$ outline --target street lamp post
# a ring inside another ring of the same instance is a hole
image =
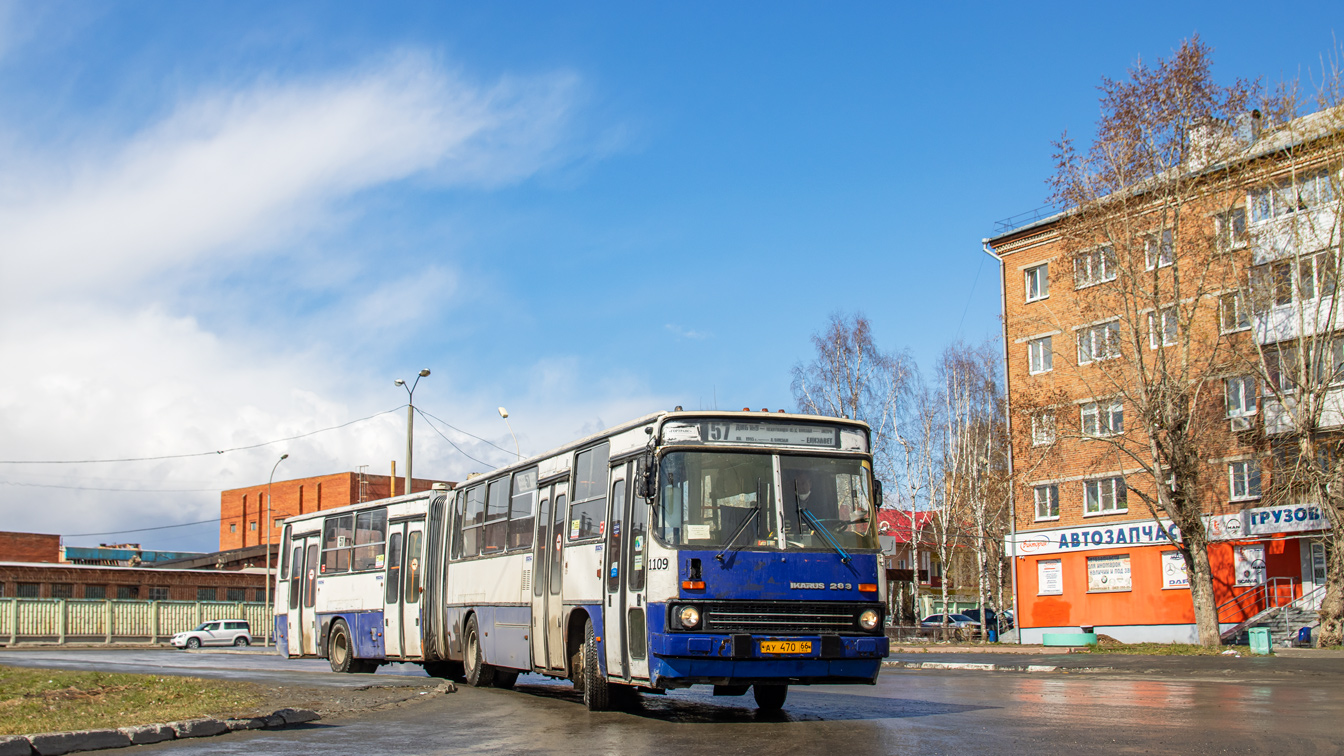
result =
[[[412,479],[413,422],[414,413],[413,400],[413,393],[420,379],[429,376],[431,372],[429,369],[422,369],[418,374],[413,383],[408,387],[403,379],[396,379],[393,384],[405,388],[408,393],[408,407],[405,464],[405,481],[403,494],[411,493]]]
[[[515,442],[516,456],[521,460],[521,454],[519,445],[516,436],[512,430],[511,425],[508,421],[509,414],[505,407],[500,406],[498,409],[500,415],[504,420],[509,430],[512,437]]]
[[[265,536],[266,577],[265,590],[266,622],[273,624],[273,609],[271,605],[271,571],[272,557],[270,547],[270,536],[272,528],[271,517],[271,491],[274,475],[278,465],[288,457],[287,453],[281,455],[274,465],[268,480],[267,500],[264,518]],[[264,647],[269,647],[271,638],[271,627],[266,627],[264,633]]]

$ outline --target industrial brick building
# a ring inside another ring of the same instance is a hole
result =
[[[1318,149],[1317,141],[1340,128],[1309,117],[1260,134],[1258,111],[1252,129],[1244,129],[1233,166],[1206,183],[1203,208],[1183,207],[1178,241],[1172,243],[1170,220],[1156,211],[1133,227],[1138,238],[1123,252],[1119,243],[1066,234],[1067,213],[1032,219],[984,241],[1001,266],[1006,372],[1012,430],[1014,533],[1009,542],[1022,642],[1039,643],[1046,632],[1075,632],[1084,625],[1123,641],[1194,642],[1197,632],[1186,566],[1172,543],[1181,533],[1140,495],[1165,484],[1117,449],[1116,439],[1130,438],[1140,450],[1149,443],[1144,417],[1131,402],[1131,388],[1116,382],[1123,365],[1152,365],[1167,350],[1191,343],[1190,354],[1225,354],[1208,360],[1206,404],[1216,417],[1202,438],[1199,491],[1220,625],[1226,631],[1284,601],[1319,606],[1325,580],[1329,522],[1317,499],[1291,491],[1270,495],[1289,465],[1283,452],[1294,432],[1283,422],[1296,391],[1275,379],[1268,360],[1296,349],[1332,355],[1336,372],[1342,367],[1344,320],[1334,316],[1340,237],[1340,157],[1338,148]],[[1111,291],[1135,271],[1156,299],[1149,308],[1104,312]],[[1329,387],[1323,429],[1344,427],[1344,392]],[[1195,270],[1223,282],[1195,293]],[[1186,291],[1166,295],[1178,270],[1186,270]],[[1192,243],[1196,237],[1209,239],[1207,248]]]
[[[277,523],[287,517],[403,494],[404,478],[395,478],[395,491],[391,476],[352,472],[273,482],[270,486],[272,500],[269,514],[272,525],[269,540],[265,534],[266,500],[268,487],[266,483],[223,491],[221,495],[219,550],[228,551],[279,542],[283,526]],[[412,479],[412,492],[428,491],[441,480]]]

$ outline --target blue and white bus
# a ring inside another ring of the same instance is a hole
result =
[[[791,684],[874,683],[889,646],[884,633],[885,584],[880,577],[876,517],[881,491],[873,477],[867,425],[857,421],[786,414],[675,411],[653,414],[458,484],[444,502],[441,492],[385,501],[421,501],[425,536],[419,607],[420,639],[402,642],[400,656],[354,639],[351,663],[338,662],[340,626],[358,636],[360,620],[324,598],[356,573],[321,578],[310,620],[317,641],[301,650],[330,658],[334,669],[356,671],[388,659],[422,662],[432,674],[463,675],[471,685],[510,687],[522,671],[572,680],[591,710],[607,709],[633,694],[712,684],[716,695],[743,695],[750,689],[761,709],[780,709]],[[350,612],[365,611],[400,612],[401,628],[408,630],[406,603],[391,602],[391,576],[350,591]],[[299,538],[327,542],[294,517],[287,540],[294,555]],[[318,521],[376,509],[376,503],[307,516]],[[289,609],[289,627],[308,627]],[[394,562],[389,537],[384,568]],[[350,547],[360,548],[356,522]]]

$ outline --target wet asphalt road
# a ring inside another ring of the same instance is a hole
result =
[[[633,711],[590,714],[568,684],[525,675],[515,691],[469,689],[400,708],[283,731],[235,733],[221,737],[141,747],[136,752],[184,754],[501,754],[524,753],[585,754],[897,754],[1030,753],[1035,754],[1128,753],[1197,754],[1232,753],[1344,753],[1344,682],[1334,675],[1255,675],[1247,679],[1199,674],[1086,674],[889,670],[884,671],[877,686],[794,688],[782,715],[764,717],[754,710],[751,697],[716,698],[697,690],[645,697]],[[167,652],[0,652],[0,663],[25,663],[85,665],[137,671],[207,674],[273,682],[282,674],[306,684],[345,684],[368,677],[332,675],[322,662],[291,662],[254,655],[186,654]]]

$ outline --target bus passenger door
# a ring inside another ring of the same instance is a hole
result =
[[[622,559],[626,513],[626,463],[611,467],[609,497],[610,510],[607,522],[603,583],[606,596],[604,604],[604,623],[606,667],[609,677],[629,680],[628,657],[625,651],[625,615],[624,567]]]
[[[567,511],[567,500],[568,482],[561,482],[554,486],[551,533],[549,546],[550,554],[547,570],[546,602],[546,623],[547,661],[552,670],[561,670],[566,666],[564,630],[562,623],[564,619],[562,597],[562,579],[563,575],[562,550]]]
[[[648,680],[645,588],[648,506],[645,499],[637,495],[634,484],[634,463],[612,468],[611,510],[606,563],[606,653],[609,675],[626,680]]]
[[[287,556],[289,560],[287,599],[287,651],[289,656],[297,656],[303,653],[301,610],[301,600],[305,578],[305,547],[304,540],[301,536],[286,542]]]
[[[537,668],[550,668],[547,656],[547,627],[546,610],[548,578],[547,578],[551,544],[551,514],[550,505],[554,490],[554,486],[541,486],[538,491],[538,508],[535,522],[536,530],[534,545],[531,608],[531,627],[530,634],[533,666]]]
[[[385,562],[384,591],[384,655],[388,658],[402,657],[401,619],[402,567],[404,524],[398,523],[388,526],[388,538]]]
[[[315,605],[319,567],[319,534],[314,534],[305,538],[302,570],[298,573],[301,577],[301,598],[297,625],[301,639],[300,653],[304,655],[315,656],[317,652],[317,638],[318,632]]]
[[[404,583],[401,608],[402,641],[403,657],[418,658],[422,655],[421,599],[424,588],[425,561],[423,552],[424,520],[408,522],[404,548],[403,567],[403,579]]]

